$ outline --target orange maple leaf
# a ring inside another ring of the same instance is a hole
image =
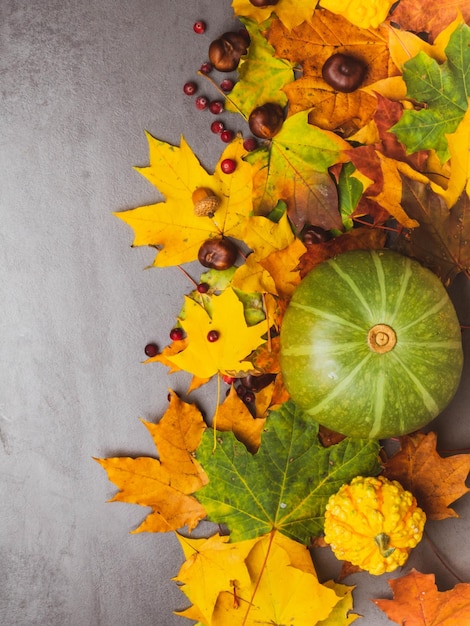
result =
[[[401,625],[412,626],[462,626],[470,624],[470,583],[459,583],[453,589],[443,592],[439,592],[435,584],[435,574],[423,574],[414,569],[410,573],[403,577],[388,581],[394,595],[394,600],[380,599],[372,601],[393,621]]]
[[[204,471],[192,454],[199,445],[205,425],[201,414],[197,408],[180,400],[174,392],[170,392],[170,405],[161,420],[156,424],[144,422],[158,448],[160,459],[145,457],[134,458],[124,457],[101,459],[94,459],[107,471],[109,480],[118,485],[119,491],[110,501],[126,502],[151,507],[152,511],[138,528],[133,532],[166,532],[187,526],[190,531],[206,516],[204,508],[191,494],[209,482]]]
[[[459,454],[444,458],[440,456],[436,450],[437,435],[434,431],[427,434],[420,433],[404,436],[400,438],[401,449],[386,462],[383,474],[388,478],[399,482],[416,497],[420,507],[425,511],[428,519],[439,520],[451,517],[458,517],[457,513],[447,506],[470,491],[466,486],[465,482],[470,471],[470,454]]]
[[[222,431],[232,431],[237,439],[246,445],[247,449],[253,453],[257,451],[261,442],[261,435],[266,419],[255,419],[244,402],[238,395],[234,386],[232,386],[227,397],[218,409],[216,419],[216,429]]]

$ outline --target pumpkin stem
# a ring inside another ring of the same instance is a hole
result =
[[[390,537],[385,533],[380,533],[373,539],[378,547],[381,554],[384,558],[388,557],[394,552],[395,548],[390,546]]]
[[[388,352],[393,349],[397,341],[396,333],[391,327],[385,324],[377,324],[371,328],[368,333],[368,344],[372,351],[382,354]]]

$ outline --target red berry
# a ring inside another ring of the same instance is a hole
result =
[[[196,108],[201,111],[206,109],[208,105],[208,98],[204,96],[201,95],[196,98],[195,103]]]
[[[226,375],[223,375],[222,378],[223,382],[229,385],[232,385],[237,379],[234,377]]]
[[[216,114],[216,115],[221,113],[224,109],[224,105],[222,101],[212,101],[209,105],[209,109],[211,113]]]
[[[220,335],[218,331],[216,330],[212,330],[208,332],[207,336],[207,340],[212,343],[212,342],[216,342],[219,338]]]
[[[208,292],[210,288],[209,284],[205,283],[201,283],[197,285],[197,289],[198,293],[204,294]]]
[[[158,346],[154,343],[150,343],[145,346],[144,351],[146,355],[147,356],[151,358],[156,356],[157,355],[159,351]]]
[[[206,25],[203,21],[199,20],[195,22],[193,26],[193,29],[196,34],[202,34],[204,33],[206,29]]]
[[[225,129],[224,124],[219,120],[217,120],[211,123],[211,130],[214,134],[218,134],[222,133]]]
[[[220,165],[222,172],[226,174],[230,174],[234,172],[236,168],[236,163],[237,162],[232,159],[227,158],[222,161]]]
[[[208,74],[212,71],[213,67],[211,63],[207,62],[206,62],[202,64],[200,68],[200,72],[204,74]]]
[[[189,96],[191,96],[195,94],[197,90],[197,86],[195,82],[191,81],[188,81],[188,82],[184,84],[183,89],[184,93]]]
[[[226,129],[222,131],[220,135],[221,139],[224,143],[229,143],[233,140],[234,136],[234,135],[233,131]]]
[[[257,140],[253,137],[249,137],[244,140],[243,145],[244,149],[249,152],[253,151],[257,148],[258,144]]]
[[[227,79],[222,80],[221,84],[220,82],[220,87],[223,91],[227,93],[231,91],[233,89],[234,85],[235,84],[233,80],[227,78]]]
[[[184,335],[184,330],[180,327],[175,327],[171,329],[170,334],[170,339],[173,341],[177,341],[183,339]]]

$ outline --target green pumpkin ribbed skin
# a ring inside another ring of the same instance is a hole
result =
[[[376,439],[402,435],[421,428],[437,416],[448,404],[456,392],[462,372],[463,358],[460,326],[453,306],[442,283],[433,273],[409,258],[388,250],[346,252],[315,267],[302,281],[295,291],[285,314],[281,329],[281,369],[286,387],[294,402],[324,426],[349,436]],[[369,330],[377,324],[385,324],[394,329],[397,339],[396,345],[388,352],[380,354],[370,349],[367,338]]]

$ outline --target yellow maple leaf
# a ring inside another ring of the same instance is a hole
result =
[[[377,28],[386,18],[391,7],[397,0],[320,0],[320,6],[336,14],[341,15],[354,25],[362,29]]]
[[[252,364],[244,359],[263,342],[263,335],[267,332],[267,327],[264,321],[252,326],[248,326],[245,320],[243,306],[232,288],[228,287],[219,295],[212,297],[212,316],[199,304],[189,297],[185,297],[185,316],[180,322],[187,335],[187,347],[176,355],[168,356],[168,360],[182,369],[200,378],[209,378],[218,372],[228,374],[252,370]],[[217,332],[217,339],[211,341],[208,336],[211,331]]]
[[[276,286],[273,279],[267,270],[265,270],[256,258],[254,254],[250,254],[247,258],[245,263],[239,267],[237,269],[233,276],[231,283],[233,287],[248,292],[268,293],[277,294]]]
[[[183,137],[179,148],[154,138],[147,133],[150,153],[150,166],[135,168],[165,196],[165,201],[114,214],[134,229],[134,246],[151,246],[159,250],[154,262],[155,266],[171,266],[196,260],[200,246],[206,239],[223,236],[242,238],[245,227],[244,222],[252,211],[252,189],[251,166],[241,158],[246,154],[241,137],[236,139],[228,145],[222,154],[213,174],[209,174],[200,164]],[[221,202],[212,217],[195,215],[192,193],[199,188],[208,188]],[[228,175],[221,170],[220,163],[225,159],[235,160],[236,170]]]
[[[276,15],[285,26],[289,30],[312,18],[318,0],[279,0],[275,6],[256,7],[248,0],[232,0],[232,5],[235,15],[252,19],[259,23],[264,22],[274,10]]]
[[[102,459],[95,459],[107,472],[109,479],[119,488],[119,492],[110,500],[135,504],[153,508],[151,512],[144,521],[134,532],[166,532],[187,526],[190,531],[206,516],[204,508],[195,498],[190,495],[207,483],[208,479],[204,471],[192,454],[199,445],[205,426],[202,416],[197,407],[181,401],[174,392],[170,392],[170,405],[158,424],[144,422],[159,450],[160,458],[142,457],[135,458],[121,457]]]
[[[187,560],[183,565],[175,580],[182,584],[181,589],[193,603],[191,615],[204,615],[203,624],[214,626],[254,626],[260,624],[289,624],[293,626],[312,626],[320,620],[327,619],[337,605],[343,603],[345,592],[343,588],[337,595],[335,589],[319,582],[307,547],[274,531],[267,535],[247,541],[229,543],[226,537],[215,536],[205,541],[180,539]]]
[[[431,183],[432,189],[444,198],[448,207],[451,208],[456,203],[464,189],[470,198],[470,107],[454,133],[446,135],[448,143],[450,155],[450,175],[447,181],[445,188],[435,183]],[[437,179],[442,181],[442,176]]]

